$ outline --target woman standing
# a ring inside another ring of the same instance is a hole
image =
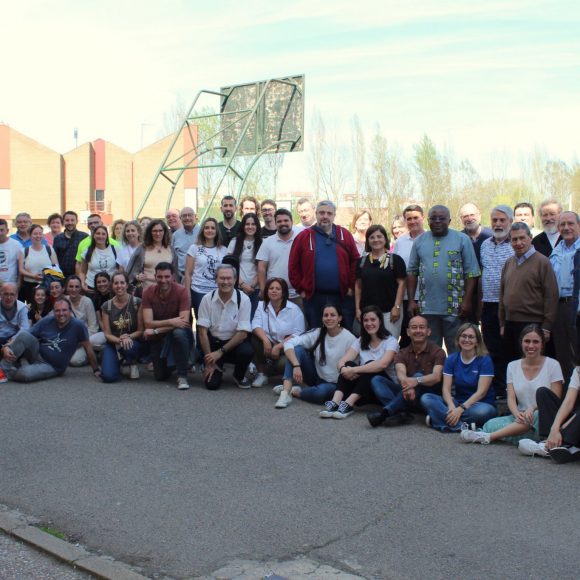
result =
[[[237,259],[239,263],[239,268],[238,285],[239,289],[246,293],[250,299],[251,305],[251,317],[253,318],[255,312],[258,305],[259,295],[258,279],[256,261],[256,255],[262,243],[262,238],[258,216],[254,213],[246,213],[241,220],[241,227],[239,232],[236,237],[232,239],[228,247],[228,253],[233,254]]]
[[[350,229],[360,255],[363,256],[365,253],[366,237],[366,233],[372,222],[372,217],[370,211],[366,209],[355,212],[352,220]]]
[[[338,364],[341,358],[351,345],[355,337],[347,330],[341,327],[342,313],[339,307],[334,305],[328,305],[323,309],[322,320],[322,327],[314,329],[304,334],[295,337],[284,343],[284,350],[287,360],[282,386],[274,387],[275,392],[281,392],[275,408],[286,408],[292,401],[292,396],[314,403],[321,404],[331,398],[336,388],[339,375]],[[304,385],[304,387],[293,387],[293,384]]]
[[[110,238],[120,243],[122,240],[122,236],[124,225],[127,222],[123,219],[116,219],[111,226]]]
[[[466,323],[459,327],[455,339],[455,343],[459,350],[448,357],[444,363],[442,396],[428,393],[422,395],[420,402],[427,415],[426,420],[427,425],[441,431],[460,432],[462,423],[475,423],[478,427],[497,415],[494,389],[490,386],[494,375],[493,364],[485,349],[479,328],[471,323]],[[456,395],[452,396],[453,387]]]
[[[392,252],[394,249],[394,245],[397,239],[408,232],[406,222],[404,216],[398,214],[394,217],[392,221],[390,230],[392,235],[393,242],[390,248]]]
[[[127,267],[132,256],[135,251],[142,243],[142,230],[138,221],[129,221],[124,226],[121,241],[122,243],[117,252],[117,263],[122,270],[126,271]]]
[[[384,227],[378,224],[370,226],[367,230],[365,248],[366,254],[361,258],[356,270],[355,295],[355,308],[356,318],[360,321],[361,312],[366,306],[377,305],[383,313],[385,326],[391,335],[398,340],[401,331],[402,315],[401,310],[405,291],[406,273],[405,263],[401,257],[390,252],[388,235]]]
[[[116,257],[116,251],[110,242],[106,226],[101,225],[94,228],[90,245],[81,255],[83,259],[81,264],[80,275],[83,291],[88,294],[93,294],[95,291],[95,277],[98,272],[107,272],[110,276],[117,271]]]

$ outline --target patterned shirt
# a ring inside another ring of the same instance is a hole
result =
[[[77,249],[81,241],[89,236],[87,233],[75,230],[70,238],[66,237],[65,233],[58,234],[54,239],[53,244],[53,248],[57,255],[60,267],[66,277],[75,273]]]
[[[508,238],[496,244],[494,237],[485,240],[482,244],[480,253],[482,270],[482,301],[485,302],[499,303],[501,276],[504,264],[508,259],[514,255],[514,251]]]

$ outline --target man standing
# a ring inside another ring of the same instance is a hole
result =
[[[542,202],[539,211],[543,229],[543,232],[534,237],[532,243],[536,250],[548,258],[555,247],[562,239],[559,232],[559,223],[562,210],[561,204],[556,199],[550,199]]]
[[[481,322],[483,338],[494,365],[495,372],[493,383],[497,395],[504,397],[506,392],[506,374],[507,364],[504,354],[504,346],[500,331],[499,318],[499,306],[501,275],[505,262],[515,254],[509,238],[510,229],[513,222],[513,212],[509,206],[498,205],[491,212],[491,220],[493,236],[485,240],[481,246],[481,258],[482,276],[481,280],[482,292],[482,301]]]
[[[431,207],[428,216],[430,230],[418,238],[413,245],[408,270],[409,315],[414,316],[419,313],[428,320],[434,342],[441,347],[444,338],[447,352],[456,352],[455,337],[462,318],[466,318],[471,311],[475,280],[481,275],[471,240],[465,234],[449,228],[451,219],[449,209],[441,204]],[[420,281],[418,302],[414,301],[418,277]]]
[[[240,206],[240,211],[239,209],[240,218],[249,213],[253,213],[259,217],[260,217],[259,206],[258,200],[254,197],[250,196],[246,196],[240,200]]]
[[[481,211],[477,206],[471,203],[467,203],[460,208],[459,215],[464,227],[461,233],[468,235],[472,241],[476,257],[481,268],[480,253],[480,249],[483,241],[491,237],[493,233],[491,229],[481,225]]]
[[[553,250],[550,259],[558,284],[559,298],[556,322],[556,329],[553,336],[553,343],[557,359],[561,366],[565,381],[568,382],[577,360],[578,350],[576,324],[578,296],[574,296],[574,260],[576,253],[580,251],[580,218],[575,212],[565,211],[560,215],[559,232],[562,239]]]
[[[22,245],[11,237],[8,237],[8,222],[4,219],[0,218],[0,286],[4,283],[8,282],[17,283],[20,271],[23,267],[24,255],[24,250]]]
[[[178,257],[178,268],[181,281],[183,279],[187,252],[192,244],[197,243],[197,238],[201,227],[196,222],[196,212],[190,207],[184,207],[180,213],[180,219],[182,227],[173,232],[171,243]]]
[[[304,300],[304,311],[310,328],[320,327],[323,309],[329,302],[341,307],[344,327],[351,331],[354,320],[354,296],[355,273],[359,255],[353,236],[347,229],[334,224],[337,209],[332,202],[325,200],[318,203],[316,210],[316,224],[298,234],[291,248],[288,268],[290,281],[292,285]]]
[[[299,232],[316,224],[316,217],[315,208],[313,204],[309,198],[303,197],[298,200],[297,205],[297,212],[300,218],[300,224],[295,227],[295,231]]]
[[[275,213],[277,209],[277,205],[275,201],[270,199],[265,199],[267,200],[262,201],[260,208],[264,223],[263,227],[261,228],[262,238],[263,240],[267,238],[276,234],[277,230],[275,222]]]
[[[20,243],[24,249],[32,244],[29,231],[32,224],[32,220],[30,214],[25,212],[21,212],[16,215],[14,222],[17,230],[10,237]],[[47,242],[43,240],[43,244],[46,246]]]
[[[421,316],[415,316],[409,321],[408,334],[411,344],[398,352],[394,360],[399,386],[384,376],[377,376],[372,379],[371,386],[373,393],[384,407],[382,411],[367,414],[367,418],[372,427],[377,427],[382,424],[391,425],[399,425],[408,422],[408,417],[402,412],[406,409],[411,410],[420,410],[420,397],[425,393],[441,394],[441,387],[443,368],[446,356],[442,348],[429,340],[430,331],[427,319]]]
[[[68,210],[63,215],[64,231],[56,236],[53,241],[53,247],[56,253],[60,267],[65,277],[75,274],[76,260],[77,251],[80,243],[85,239],[89,239],[87,233],[77,230],[78,216],[74,211]]]
[[[519,336],[524,327],[531,323],[539,324],[543,330],[548,342],[556,319],[558,306],[558,288],[555,276],[549,260],[534,248],[530,231],[526,223],[518,222],[513,224],[510,229],[511,243],[515,255],[507,260],[503,268],[500,287],[499,309],[500,331],[503,337],[506,362],[508,363],[521,357],[519,342]]]
[[[523,222],[527,224],[533,236],[537,236],[541,231],[535,228],[535,222],[534,218],[535,214],[533,205],[528,202],[520,202],[514,206],[514,222]]]
[[[166,222],[172,233],[172,234],[182,227],[182,223],[180,219],[180,213],[178,209],[174,208],[170,208],[166,213]]]
[[[193,338],[190,319],[191,315],[190,296],[190,291],[175,282],[173,266],[167,262],[160,262],[155,268],[155,284],[145,289],[142,300],[142,307],[145,330],[144,336],[150,345],[150,352],[153,364],[155,380],[160,381],[168,379],[175,367],[178,376],[177,383],[177,388],[181,390],[189,389],[187,377],[189,362],[189,356],[193,343]]]
[[[235,363],[233,378],[239,388],[251,388],[251,383],[245,375],[254,353],[248,336],[251,331],[251,323],[250,319],[251,307],[250,301],[246,294],[235,288],[236,278],[236,269],[232,266],[223,264],[217,267],[216,280],[218,289],[205,295],[201,301],[197,323],[200,343],[204,356],[205,367],[203,373],[205,385],[208,390],[217,390],[221,386],[224,363]]]
[[[222,198],[220,207],[223,217],[223,221],[218,224],[223,244],[227,247],[232,239],[237,235],[241,228],[241,222],[237,220],[235,216],[236,210],[236,201],[234,197],[230,195],[227,195]]]

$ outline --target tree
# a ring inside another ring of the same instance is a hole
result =
[[[366,140],[358,116],[354,115],[351,121],[351,149],[353,172],[353,190],[355,202],[355,209],[360,209],[363,195],[363,190],[366,184],[367,175],[366,166]]]
[[[415,153],[414,157],[415,167],[418,182],[421,190],[422,200],[426,210],[434,205],[439,204],[448,205],[451,197],[451,174],[448,160],[438,152],[436,147],[429,137],[425,134],[419,144],[415,145],[414,149]]]

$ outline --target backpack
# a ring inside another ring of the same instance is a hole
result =
[[[59,266],[58,266],[52,262],[52,256],[48,245],[44,245],[44,247],[52,264],[53,265],[42,269],[43,280],[37,285],[46,288],[49,292],[51,282],[57,280],[64,281],[65,276]],[[26,259],[30,252],[30,246],[24,248],[24,259]]]

